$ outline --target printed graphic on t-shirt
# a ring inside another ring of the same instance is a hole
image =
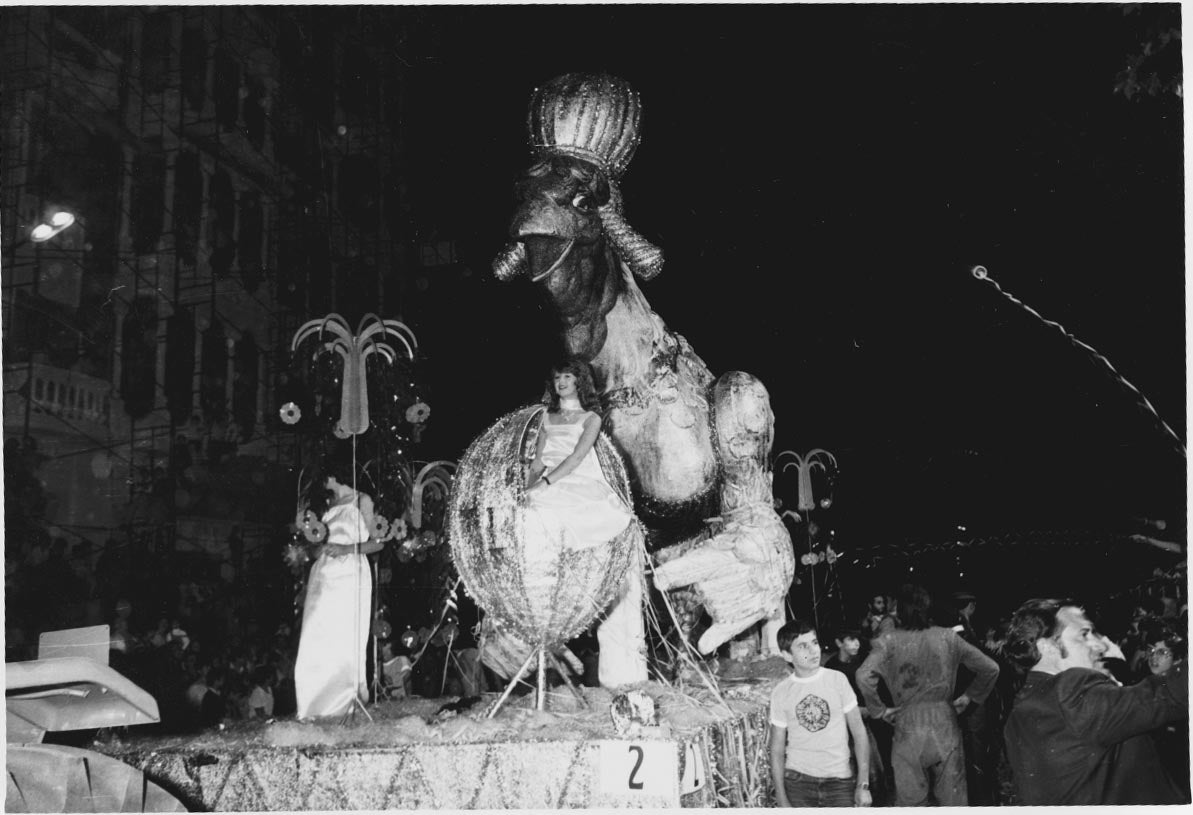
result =
[[[796,718],[802,727],[811,732],[816,732],[825,728],[830,720],[830,712],[828,703],[823,699],[813,694],[809,694],[800,701],[796,708]]]
[[[921,683],[921,670],[919,666],[913,663],[904,663],[899,665],[898,670],[898,678],[897,682],[900,688],[905,691],[910,691],[919,687]]]

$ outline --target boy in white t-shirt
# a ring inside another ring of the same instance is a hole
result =
[[[780,648],[791,655],[793,673],[774,688],[770,705],[771,737],[771,769],[778,807],[829,807],[870,806],[872,801],[869,789],[869,743],[855,695],[845,674],[821,667],[821,651],[815,628],[806,621],[795,620],[784,625],[777,635]],[[858,771],[856,779],[850,765],[850,735]]]

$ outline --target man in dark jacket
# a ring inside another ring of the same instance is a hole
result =
[[[1062,600],[1030,600],[1015,613],[1005,648],[1008,657],[1030,670],[1005,726],[1006,748],[1022,805],[1080,805],[1173,804],[1188,802],[1165,773],[1149,732],[1168,723],[1188,718],[1188,684],[1184,666],[1124,688],[1097,669],[1106,647],[1079,606]]]

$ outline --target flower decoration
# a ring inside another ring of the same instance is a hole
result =
[[[281,420],[288,425],[294,425],[302,418],[302,412],[298,405],[293,402],[288,402],[280,408],[279,413]]]
[[[304,528],[303,532],[306,539],[312,543],[321,543],[326,537],[328,532],[326,525],[320,521],[316,521],[309,526]]]
[[[816,561],[816,556],[812,553],[806,553],[801,556],[800,561],[803,565],[810,566],[814,565]]]
[[[285,548],[283,555],[284,560],[291,569],[297,569],[310,560],[310,556],[305,546],[298,545],[297,543],[291,542]]]
[[[430,408],[425,402],[419,401],[410,406],[406,411],[406,420],[412,424],[420,424],[426,421],[430,413]]]
[[[404,518],[396,518],[391,522],[389,532],[389,538],[396,540],[405,538],[407,531],[407,526]]]
[[[379,514],[374,516],[368,530],[371,537],[379,541],[383,541],[387,539],[390,534],[390,522]]]

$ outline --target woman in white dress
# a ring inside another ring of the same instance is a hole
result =
[[[538,437],[535,457],[528,469],[524,551],[527,559],[550,558],[563,549],[579,549],[609,544],[635,519],[631,508],[618,496],[604,475],[594,448],[603,422],[588,363],[573,359],[552,370],[549,406]],[[601,686],[616,687],[647,680],[642,609],[641,563],[636,559],[617,599],[598,628],[598,641],[601,649],[599,673]]]
[[[353,489],[351,467],[334,465],[328,468],[325,485],[331,493],[327,508],[321,517],[328,530],[327,537],[309,574],[295,672],[297,717],[301,720],[343,716],[353,711],[357,701],[367,702],[366,650],[370,627],[372,581],[367,555],[382,550],[383,544],[371,538],[369,531],[374,517],[371,497]]]

